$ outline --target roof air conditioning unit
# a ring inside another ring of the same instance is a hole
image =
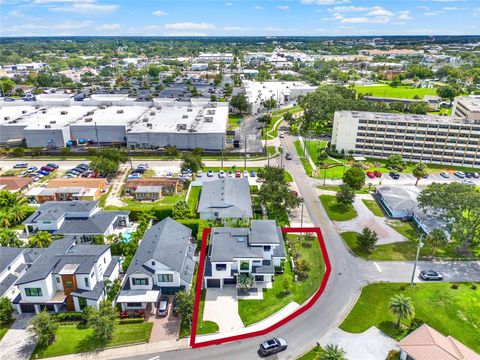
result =
[[[5,115],[4,120],[10,120],[10,116],[6,116]]]
[[[85,122],[92,122],[93,119],[89,117],[90,118],[85,118]]]
[[[42,113],[45,114],[47,113],[47,110],[42,110]]]
[[[209,116],[205,117],[205,122],[209,122],[212,123],[213,121],[213,117]]]
[[[189,115],[185,114],[181,117],[184,119],[188,118],[188,116]]]
[[[61,111],[61,115],[65,115],[68,114],[68,111]]]
[[[51,128],[51,125],[45,125],[46,130],[47,129]]]
[[[192,112],[193,110],[193,108],[187,108],[187,112]]]
[[[27,110],[22,110],[22,114],[26,114],[27,112]]]
[[[187,128],[187,124],[177,124],[177,130],[186,130]]]
[[[51,120],[50,123],[51,124],[56,124],[56,121],[55,120]]]
[[[35,108],[35,109],[39,109],[40,107],[40,105],[36,105]]]
[[[161,110],[162,108],[162,106],[157,106],[157,108],[156,106],[157,110]]]
[[[121,114],[125,112],[124,111],[123,109],[118,109],[117,112],[117,114]]]
[[[141,120],[144,122],[148,122],[149,119],[146,117]]]
[[[156,112],[154,111],[150,111],[150,115],[152,115],[152,116],[156,114]]]
[[[94,111],[89,111],[88,110],[87,115],[93,115],[94,113]]]

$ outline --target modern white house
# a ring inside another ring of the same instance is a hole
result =
[[[18,313],[37,313],[45,309],[52,312],[73,311],[81,311],[87,306],[98,308],[100,302],[106,298],[106,291],[105,280],[113,281],[119,277],[119,258],[111,255],[109,245],[95,245],[81,244],[78,238],[70,235],[62,239],[54,241],[33,263],[15,283],[18,288],[19,293],[12,302]]]
[[[197,211],[201,219],[207,219],[211,220],[222,219],[243,219],[252,218],[253,214],[250,190],[248,179],[244,177],[240,178],[223,178],[211,181],[204,181],[201,190]]]
[[[121,305],[123,310],[152,309],[162,294],[172,294],[183,289],[189,289],[192,284],[196,261],[195,254],[196,243],[192,242],[192,230],[169,217],[167,217],[147,230],[126,272],[121,291],[116,301]]]
[[[211,234],[209,250],[207,256],[204,277],[204,288],[222,288],[227,284],[236,284],[238,274],[249,274],[255,277],[256,284],[261,283],[267,287],[272,283],[275,272],[275,267],[279,267],[286,258],[286,252],[281,229],[276,224],[274,220],[252,220],[250,228],[214,228]]]

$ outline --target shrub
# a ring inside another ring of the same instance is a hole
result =
[[[310,269],[310,265],[309,264],[306,260],[302,259],[300,259],[295,261],[295,266],[298,271],[303,272],[307,271]]]
[[[451,283],[451,288],[454,289],[458,289],[459,287],[459,285],[455,283],[453,283],[452,285]]]
[[[403,291],[407,290],[406,289],[406,288],[403,284],[401,287],[400,285],[400,290]]]
[[[410,325],[408,329],[408,334],[412,333],[414,331],[420,327],[424,322],[421,320],[417,318],[413,318],[411,321]]]
[[[399,360],[400,358],[400,351],[396,350],[390,350],[386,358],[386,360]]]
[[[51,314],[52,318],[58,322],[85,322],[86,320],[85,314],[82,312],[62,312],[60,313],[53,313]]]
[[[142,317],[138,318],[127,318],[119,320],[118,324],[131,324],[142,323],[144,322],[144,318]]]
[[[307,279],[308,278],[308,274],[304,271],[301,271],[297,269],[295,272],[295,274],[296,274],[299,281],[303,281]]]
[[[476,284],[472,284],[471,287],[472,290],[477,290],[477,285]]]

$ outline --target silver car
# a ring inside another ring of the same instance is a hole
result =
[[[162,317],[164,317],[168,315],[168,309],[169,301],[168,297],[164,296],[162,296],[159,301],[159,302],[157,306],[157,316]]]
[[[287,343],[285,339],[281,338],[273,338],[268,340],[261,343],[259,351],[261,355],[266,356],[267,356],[278,353],[285,350],[287,347]]]

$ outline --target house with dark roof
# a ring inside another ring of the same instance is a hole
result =
[[[116,302],[121,304],[123,310],[142,309],[154,306],[161,294],[171,294],[183,289],[189,289],[192,285],[196,259],[195,254],[196,243],[192,242],[192,230],[169,217],[167,217],[147,230],[126,272],[122,289]]]
[[[53,234],[68,236],[75,236],[83,242],[90,241],[95,235],[108,235],[113,233],[119,228],[127,226],[129,222],[129,211],[102,211],[98,205],[98,201],[49,201],[40,205],[36,211],[23,222],[27,236],[38,231],[47,231]]]
[[[59,240],[56,240],[46,249],[38,257],[26,270],[14,284],[19,288],[19,293],[12,302],[19,313],[37,313],[45,309],[52,312],[71,311],[81,311],[87,306],[98,308],[100,302],[106,298],[106,291],[105,280],[113,281],[119,277],[119,258],[111,255],[109,245],[96,245],[82,244],[79,238],[72,236],[67,236]]]
[[[276,224],[274,220],[252,220],[250,228],[232,228],[226,227],[213,229],[211,234],[204,275],[204,288],[222,288],[226,284],[236,284],[238,274],[251,274],[257,282],[268,288],[272,281],[275,273],[275,267],[281,266],[282,262],[286,259],[286,252],[281,229]]]
[[[12,301],[18,294],[18,288],[13,284],[24,274],[27,269],[45,250],[40,248],[17,248],[0,246],[0,297],[6,297]]]
[[[204,181],[202,187],[197,211],[201,219],[209,219],[213,220],[220,219],[235,219],[252,218],[253,214],[250,190],[249,184],[247,178],[223,178],[211,181]]]

